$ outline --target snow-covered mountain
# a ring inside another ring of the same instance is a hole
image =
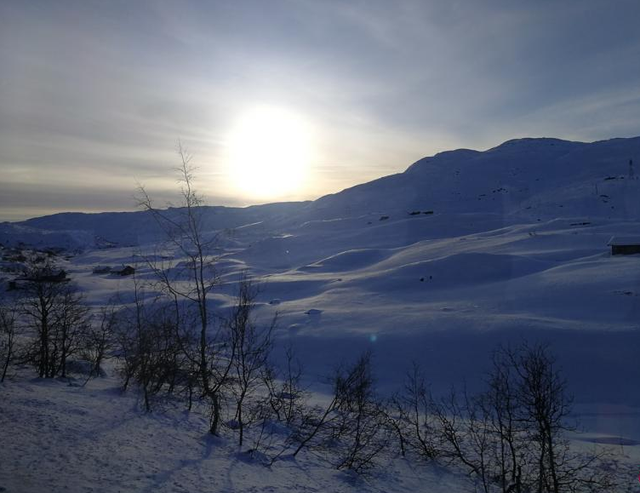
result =
[[[419,160],[402,173],[385,177],[317,200],[311,207],[330,216],[335,210],[364,212],[374,210],[433,210],[439,213],[486,212],[521,218],[554,218],[560,216],[585,216],[614,217],[637,216],[639,211],[631,198],[637,190],[635,180],[629,181],[629,162],[634,161],[640,167],[640,137],[628,139],[616,139],[588,144],[547,138],[513,140],[483,152],[464,149],[446,152]]]
[[[463,382],[471,389],[481,381],[495,344],[528,340],[549,342],[576,398],[578,412],[594,440],[624,439],[633,456],[640,456],[640,442],[637,350],[640,346],[640,257],[611,255],[607,242],[612,235],[631,235],[640,233],[640,179],[640,137],[589,143],[568,142],[554,139],[519,139],[483,152],[461,149],[418,160],[405,171],[308,202],[273,204],[244,208],[210,207],[203,209],[204,229],[220,236],[215,251],[221,283],[210,298],[213,309],[229,307],[239,274],[247,271],[262,284],[255,319],[268,320],[278,312],[277,352],[286,340],[294,345],[310,380],[316,383],[340,361],[348,360],[364,348],[373,350],[380,390],[387,393],[397,389],[412,360],[421,363],[435,395]],[[9,246],[25,243],[38,247],[64,247],[77,253],[59,261],[95,308],[116,294],[124,301],[132,290],[132,279],[93,271],[96,266],[136,265],[138,280],[154,279],[139,256],[160,254],[171,262],[184,261],[175,252],[157,245],[163,235],[146,212],[89,214],[66,213],[0,225],[0,243]],[[40,413],[30,394],[36,386],[43,399],[62,399],[29,382],[11,395],[20,405],[5,419],[30,425],[19,416]],[[388,491],[413,490],[422,482],[455,481],[441,491],[465,491],[455,479],[431,469],[403,485],[394,480],[405,473],[390,473]],[[64,398],[100,422],[105,415],[99,404],[69,390]],[[309,478],[322,490],[353,491],[312,468]],[[108,407],[107,423],[129,423],[129,400]],[[150,454],[143,439],[130,455]],[[39,447],[35,440],[19,447],[29,453]],[[268,480],[286,483],[288,470]],[[214,457],[227,465],[224,449]],[[84,457],[86,444],[80,440],[78,455]],[[61,406],[60,419],[67,419],[66,404]],[[404,471],[405,463],[393,464],[394,470]],[[99,440],[113,440],[106,432]],[[115,376],[103,386],[116,384]]]
[[[377,220],[382,216],[398,219],[411,213],[433,213],[433,217],[473,213],[492,214],[504,225],[527,221],[547,220],[559,217],[614,219],[623,220],[637,218],[640,214],[640,181],[634,179],[640,174],[640,137],[587,143],[571,142],[548,138],[511,140],[484,152],[462,149],[445,152],[419,160],[402,173],[388,176],[329,195],[312,202],[272,204],[243,208],[221,207],[207,207],[205,215],[207,229],[226,230],[259,224],[263,231],[283,232],[307,221],[322,220],[342,220],[361,217]],[[77,213],[61,213],[20,222],[0,224],[0,242],[10,244],[20,241],[31,244],[55,244],[66,247],[84,247],[140,244],[157,240],[159,231],[145,212],[89,214]]]
[[[263,295],[279,303],[262,307],[266,313],[277,307],[281,314],[280,332],[298,337],[322,337],[321,346],[335,338],[386,340],[390,365],[394,355],[405,350],[409,355],[436,332],[466,329],[487,331],[588,330],[591,338],[605,330],[627,331],[631,338],[639,324],[640,272],[635,258],[610,258],[607,243],[612,235],[631,235],[640,230],[640,180],[636,180],[634,167],[640,164],[640,137],[589,143],[568,142],[555,139],[519,139],[483,152],[464,150],[445,152],[417,161],[404,172],[375,180],[311,202],[272,204],[245,208],[207,207],[204,211],[205,230],[220,233],[217,251],[222,278],[232,282],[245,269],[266,282]],[[91,276],[92,266],[134,263],[138,254],[153,250],[161,232],[146,212],[91,214],[67,213],[0,225],[0,241],[7,246],[22,242],[40,246],[60,246],[87,252],[72,259],[70,269],[96,303],[115,290],[123,291],[123,282]],[[605,384],[615,364],[593,376],[604,392],[614,391]],[[224,288],[218,302],[225,304]],[[310,310],[318,310],[315,316],[305,314]]]
[[[217,251],[222,278],[231,281],[244,269],[265,281],[264,296],[279,302],[262,308],[266,313],[277,307],[281,314],[280,332],[298,337],[324,337],[316,344],[330,344],[333,337],[367,341],[369,337],[385,340],[390,365],[399,352],[421,356],[419,346],[436,332],[466,329],[488,331],[580,330],[586,338],[605,330],[625,331],[634,338],[640,311],[640,269],[635,258],[610,258],[607,243],[611,235],[630,235],[640,230],[640,183],[633,168],[640,165],[640,137],[589,143],[568,142],[555,139],[523,139],[510,141],[484,152],[465,150],[445,152],[419,160],[402,173],[384,177],[311,202],[272,204],[245,208],[207,207],[204,211],[205,230],[221,233]],[[37,245],[85,249],[86,253],[73,258],[71,269],[96,303],[115,290],[124,290],[123,281],[96,278],[89,273],[94,265],[120,265],[135,262],[139,253],[153,250],[161,232],[146,212],[89,214],[67,213],[0,225],[0,241],[8,246],[21,242]],[[623,393],[607,387],[606,382],[616,365],[600,368],[593,378],[604,392]],[[464,374],[442,361],[442,367]],[[595,345],[588,356],[598,357]],[[310,310],[319,310],[314,317],[305,313]],[[218,301],[224,303],[224,288]]]

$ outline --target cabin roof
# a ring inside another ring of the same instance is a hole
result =
[[[608,243],[609,246],[640,246],[640,236],[612,236]]]

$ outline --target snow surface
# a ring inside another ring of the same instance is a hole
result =
[[[401,459],[391,459],[384,469],[365,479],[337,471],[325,460],[304,452],[295,460],[282,460],[267,468],[258,457],[253,457],[238,449],[234,441],[205,434],[208,418],[195,412],[189,413],[169,408],[149,414],[143,414],[133,393],[122,394],[116,378],[94,379],[84,387],[59,381],[17,379],[2,387],[3,398],[0,402],[0,425],[2,432],[0,491],[15,492],[165,492],[169,493],[218,492],[222,493],[251,492],[287,493],[296,492],[394,492],[421,491],[438,493],[473,490],[467,479],[432,465],[418,465]]]
[[[206,230],[220,236],[216,252],[222,284],[209,300],[218,310],[230,305],[235,284],[244,270],[262,283],[257,318],[267,321],[278,312],[277,341],[294,343],[311,381],[363,349],[372,348],[381,391],[396,390],[413,359],[423,366],[436,394],[464,382],[472,389],[480,385],[495,344],[524,340],[550,342],[575,396],[576,410],[593,441],[623,440],[625,452],[636,458],[640,441],[640,364],[640,256],[611,256],[608,241],[613,236],[634,236],[640,231],[640,181],[627,177],[629,159],[640,163],[640,137],[587,144],[549,139],[525,139],[507,142],[486,152],[456,150],[420,160],[405,171],[310,202],[259,206],[243,209],[214,207],[204,210]],[[114,376],[78,389],[56,382],[14,380],[2,386],[2,434],[0,486],[12,491],[63,490],[65,477],[74,477],[76,491],[131,491],[207,491],[474,491],[463,479],[431,468],[416,470],[401,461],[394,461],[385,475],[372,484],[356,483],[314,461],[313,457],[267,470],[232,451],[229,443],[214,444],[202,434],[201,416],[168,414],[141,415],[130,396],[119,396]],[[96,308],[116,293],[125,301],[131,294],[131,279],[91,273],[95,266],[137,265],[139,278],[151,278],[141,258],[156,253],[159,231],[144,213],[62,214],[16,223],[0,223],[0,242],[5,245],[58,246],[77,251],[64,267]],[[172,250],[161,253],[172,259]]]

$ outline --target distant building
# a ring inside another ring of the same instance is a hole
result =
[[[121,276],[127,276],[135,274],[135,268],[134,268],[131,266],[126,266],[121,270],[116,273]]]
[[[8,290],[20,289],[24,288],[25,283],[57,283],[68,282],[71,280],[67,275],[66,271],[62,270],[58,271],[52,271],[44,268],[43,270],[26,274],[22,277],[18,277],[9,282]]]
[[[60,270],[58,273],[54,274],[41,276],[38,280],[42,282],[63,282],[68,280],[67,275],[67,274],[64,270]]]
[[[612,255],[623,255],[640,254],[640,236],[628,237],[618,236],[614,236],[609,240],[608,245],[611,246],[611,251]]]
[[[43,270],[32,275],[17,279],[17,280],[21,280],[35,282],[64,282],[69,280],[66,271],[62,270],[54,273],[48,270]]]

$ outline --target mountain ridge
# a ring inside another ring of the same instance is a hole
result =
[[[484,151],[463,148],[439,153],[418,160],[399,173],[389,175],[321,197],[313,201],[264,204],[246,207],[204,206],[204,215],[206,230],[227,230],[260,223],[263,231],[284,231],[304,222],[365,216],[396,216],[417,211],[431,211],[437,214],[482,213],[503,215],[507,224],[516,221],[531,222],[559,217],[602,217],[626,219],[640,215],[640,182],[629,180],[630,162],[640,163],[640,137],[610,139],[587,143],[545,137],[512,139]],[[34,240],[60,242],[59,235],[66,236],[65,247],[77,242],[87,247],[87,237],[94,236],[121,244],[137,244],[155,240],[160,232],[144,211],[128,212],[76,213],[60,213],[19,222],[0,224],[0,242],[10,244],[20,241],[33,245]],[[180,208],[166,209],[170,213],[180,213]]]

